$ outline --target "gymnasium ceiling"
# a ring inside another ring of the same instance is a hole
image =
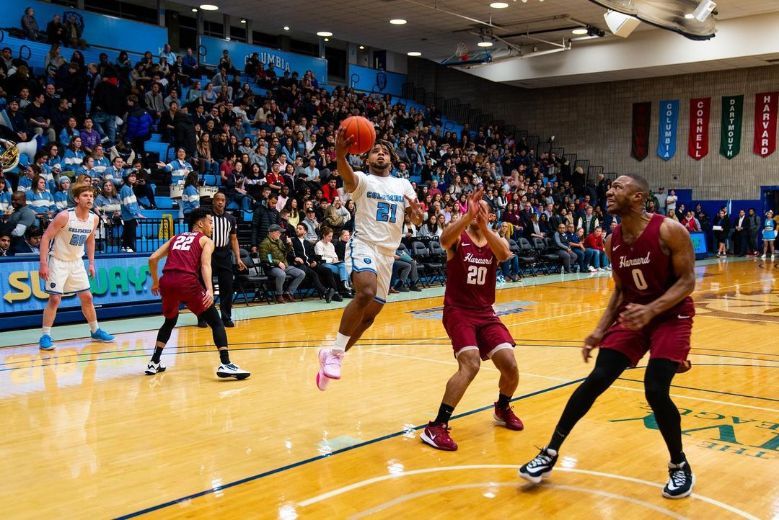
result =
[[[358,44],[405,54],[410,51],[420,51],[423,57],[438,62],[453,55],[459,43],[464,43],[473,51],[478,50],[479,29],[488,29],[503,40],[495,44],[496,57],[510,43],[526,51],[551,49],[550,45],[529,39],[525,34],[532,31],[534,37],[556,43],[575,37],[571,33],[572,28],[589,24],[605,31],[606,37],[573,42],[573,47],[598,45],[604,42],[630,42],[610,34],[603,18],[605,9],[588,0],[505,0],[510,6],[504,9],[489,8],[490,0],[261,0],[201,0],[217,4],[220,12],[236,18],[244,17],[252,20],[254,30],[272,34],[284,34],[283,26],[290,26],[290,36],[307,39],[319,31],[333,32],[331,40]],[[779,12],[779,0],[717,0],[717,20],[721,22],[739,18]],[[535,85],[532,78],[521,78],[529,80],[525,86],[534,87],[568,83],[549,80]],[[642,23],[633,35],[642,32],[667,32]],[[409,22],[404,25],[391,25],[388,20],[401,17]],[[702,66],[690,63],[689,72],[698,72]],[[677,64],[674,73],[685,73],[684,64]],[[197,7],[199,0],[176,0]],[[502,81],[517,83],[520,78],[508,78]],[[676,39],[685,40],[682,36],[672,34]],[[491,28],[480,22],[492,23]],[[775,30],[770,38],[777,38]]]

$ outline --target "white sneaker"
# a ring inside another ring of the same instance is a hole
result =
[[[611,271],[612,269],[613,268],[609,265],[603,268],[605,269],[603,270],[607,271]]]
[[[147,365],[145,372],[146,375],[153,375],[162,372],[166,371],[166,366],[160,362],[156,363],[150,360]]]
[[[331,379],[337,380],[341,378],[341,365],[344,354],[344,351],[332,349],[320,349],[320,361],[322,373],[327,377]],[[321,361],[322,351],[324,351],[324,362]]]
[[[759,257],[764,260],[765,258],[766,260],[766,255],[764,254]]]
[[[247,379],[251,374],[247,371],[242,369],[233,363],[223,364],[219,366],[216,373],[218,377],[222,378],[226,378],[233,377],[238,380]]]
[[[597,272],[597,269],[592,266],[588,266],[589,273],[590,272]]]

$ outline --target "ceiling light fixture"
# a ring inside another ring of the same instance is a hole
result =
[[[588,33],[588,29],[585,27],[578,27],[580,28],[573,29],[572,32],[575,35],[587,35]]]
[[[325,37],[324,40],[325,42],[329,42],[330,40],[329,38]]]
[[[191,11],[196,13],[197,11],[198,13],[198,9],[196,8],[192,8]]]
[[[492,41],[481,41],[477,43],[478,48],[479,47],[486,48],[494,46]]]
[[[390,19],[389,22],[390,24],[397,25],[405,25],[407,22],[407,20],[398,18],[399,19]]]
[[[689,20],[694,19],[694,15],[691,13],[686,13],[684,16],[685,19]]]
[[[290,29],[290,27],[288,26],[284,26],[283,29],[285,31],[289,31]]]
[[[240,22],[242,24],[246,24],[247,22],[247,20],[245,19],[241,19]]]
[[[316,33],[317,36],[322,37],[329,37],[333,36],[333,33],[328,31],[320,31]]]
[[[509,4],[505,2],[493,2],[489,4],[490,7],[494,9],[503,9],[509,7]]]
[[[215,11],[219,9],[218,6],[211,4],[203,4],[199,6],[200,9],[206,11]]]
[[[361,45],[359,46],[359,50],[364,50],[365,48],[365,46]]]
[[[421,56],[422,53],[418,51],[411,51],[407,53],[407,55],[413,57],[417,57]]]

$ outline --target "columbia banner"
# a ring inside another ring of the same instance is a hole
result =
[[[632,139],[631,156],[640,161],[644,159],[648,156],[649,138],[651,115],[651,102],[633,103],[632,126]]]
[[[742,130],[744,95],[737,96],[722,96],[720,151],[720,155],[728,159],[731,159],[740,153]]]
[[[690,99],[690,121],[689,128],[688,151],[689,156],[696,160],[700,160],[709,154],[709,129],[711,102],[711,98]]]
[[[764,158],[772,155],[776,148],[777,120],[777,102],[779,99],[779,92],[771,92],[769,93],[760,93],[756,95],[755,110],[754,148],[754,153]]]
[[[657,155],[664,160],[669,160],[675,156],[676,149],[679,109],[679,100],[662,100],[660,103],[660,112],[659,131]]]

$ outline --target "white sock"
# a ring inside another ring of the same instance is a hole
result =
[[[89,322],[88,324],[90,329],[92,333],[96,332],[99,328],[98,321],[93,321],[95,322]]]
[[[339,332],[336,337],[335,344],[332,349],[332,350],[344,352],[350,338],[350,336],[345,336]]]
[[[42,335],[51,335],[51,331],[52,327],[42,327]]]

